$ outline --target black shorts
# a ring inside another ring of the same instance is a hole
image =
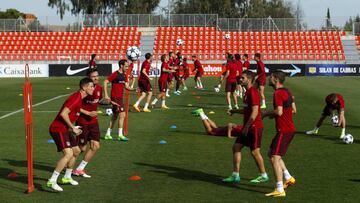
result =
[[[335,108],[334,109],[332,105],[326,105],[323,110],[322,115],[325,116],[332,116],[333,111],[336,110],[338,111],[338,114],[340,114],[340,109]]]

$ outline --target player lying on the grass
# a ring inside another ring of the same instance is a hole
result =
[[[236,183],[240,182],[240,177],[239,175],[241,159],[241,151],[244,146],[249,147],[252,155],[258,167],[260,174],[257,178],[251,180],[250,182],[255,183],[267,182],[269,178],[266,172],[264,162],[260,151],[263,128],[263,123],[261,118],[260,109],[260,97],[259,92],[256,87],[252,86],[255,79],[255,73],[248,71],[244,71],[240,79],[241,83],[247,90],[243,98],[243,109],[235,109],[228,111],[229,116],[237,113],[244,114],[243,121],[243,127],[241,133],[241,135],[237,137],[235,142],[233,146],[233,171],[232,175],[222,180],[225,182],[229,182]]]
[[[147,94],[146,102],[143,109],[144,112],[151,112],[148,107],[151,100],[152,94],[152,87],[150,81],[153,79],[151,78],[150,77],[150,71],[151,67],[152,57],[151,53],[146,53],[145,55],[145,59],[146,59],[142,64],[138,81],[138,87],[141,93],[141,95],[133,106],[134,109],[138,112],[140,112],[141,111],[139,106],[141,101],[146,97]]]
[[[337,93],[331,93],[325,98],[325,102],[326,104],[320,117],[314,129],[306,132],[306,134],[317,134],[319,129],[323,122],[326,117],[330,116],[334,116],[334,111],[336,110],[339,116],[338,117],[338,122],[333,123],[335,127],[340,127],[342,128],[341,132],[340,139],[343,139],[345,135],[346,122],[345,117],[345,102],[342,95]]]
[[[158,81],[159,88],[159,92],[160,92],[156,98],[155,97],[151,104],[151,105],[153,108],[156,104],[158,100],[162,99],[162,103],[161,108],[164,109],[168,109],[170,108],[166,106],[166,92],[168,88],[168,78],[171,73],[175,72],[175,70],[172,70],[169,66],[168,62],[169,58],[169,56],[165,54],[164,53],[161,57],[161,63],[162,61],[161,69],[161,73],[160,77]]]
[[[111,133],[116,121],[118,120],[118,141],[128,141],[129,139],[123,135],[123,125],[125,117],[125,112],[123,100],[124,93],[125,89],[132,91],[135,90],[129,86],[128,79],[126,73],[127,69],[129,65],[127,60],[124,59],[119,61],[119,69],[110,75],[105,79],[103,87],[104,89],[104,100],[112,103],[112,108],[113,114],[109,123],[109,127],[108,128],[105,136],[105,140],[113,140]],[[111,94],[111,100],[108,94],[107,88],[108,83],[112,83]]]
[[[196,115],[199,115],[202,121],[207,134],[209,135],[216,136],[226,136],[229,138],[233,138],[238,136],[241,132],[242,127],[243,126],[232,123],[228,123],[228,125],[226,126],[217,126],[216,123],[209,118],[207,116],[204,112],[202,108],[199,108],[192,112]]]
[[[284,162],[282,158],[286,153],[289,146],[295,134],[295,128],[292,116],[296,113],[296,107],[295,103],[294,98],[289,90],[285,88],[283,84],[285,81],[285,73],[281,71],[275,71],[270,75],[269,80],[269,85],[274,88],[273,101],[274,110],[271,110],[263,112],[263,117],[267,116],[271,118],[275,118],[276,134],[273,139],[269,150],[269,154],[273,168],[276,179],[276,187],[274,191],[270,193],[266,194],[266,196],[279,197],[286,197],[285,189],[290,186],[295,184],[295,178],[292,177],[286,167]],[[285,178],[285,182],[283,182],[283,175]]]
[[[81,176],[86,178],[90,178],[91,176],[87,174],[84,169],[90,161],[94,156],[100,147],[100,132],[99,127],[98,120],[97,116],[91,116],[81,113],[77,121],[77,125],[81,126],[82,132],[78,137],[77,135],[77,141],[82,153],[86,151],[83,159],[75,170],[73,170],[73,175]],[[99,83],[99,74],[96,68],[88,69],[87,76],[94,82],[94,90],[93,94],[85,97],[82,101],[82,109],[90,112],[95,111],[96,113],[98,104],[101,102],[102,96],[102,87]],[[89,148],[86,146],[89,142]]]
[[[57,151],[63,153],[63,155],[57,163],[55,169],[52,174],[51,178],[47,181],[47,187],[49,187],[56,191],[64,191],[57,183],[58,176],[66,166],[66,171],[64,176],[61,180],[61,183],[65,184],[78,185],[77,181],[73,180],[71,176],[76,159],[80,152],[76,139],[72,134],[79,135],[83,132],[81,129],[73,124],[78,118],[81,112],[93,117],[97,115],[97,111],[91,111],[91,112],[81,109],[82,105],[82,99],[89,95],[92,95],[94,91],[94,86],[93,81],[89,78],[83,78],[80,82],[79,86],[80,90],[70,95],[64,103],[53,122],[50,125],[49,130],[50,134],[54,141],[57,147]]]

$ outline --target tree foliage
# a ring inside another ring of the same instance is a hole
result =
[[[48,0],[48,5],[52,8],[56,8],[59,15],[62,19],[66,12],[70,11],[73,15],[86,14],[120,14],[120,13],[124,14],[147,13],[152,13],[156,8],[161,0]]]
[[[350,19],[346,21],[344,28],[345,31],[353,31],[353,23],[356,22],[360,24],[360,18],[359,13],[357,16],[353,18],[352,17],[348,18]]]
[[[5,12],[1,11],[0,12],[0,19],[16,19],[20,17],[24,17],[24,13],[22,13],[19,11],[15,9],[7,9]]]

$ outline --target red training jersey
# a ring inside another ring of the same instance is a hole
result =
[[[78,91],[68,97],[61,108],[53,122],[50,125],[50,131],[53,132],[64,132],[68,131],[69,127],[63,119],[61,115],[60,115],[64,108],[66,107],[70,110],[69,117],[71,123],[74,123],[78,118],[80,114],[80,110],[82,107],[82,102],[81,93]]]
[[[252,107],[254,106],[258,106],[258,114],[252,124],[252,127],[257,128],[263,128],[263,124],[260,113],[260,95],[258,89],[254,87],[250,87],[245,93],[243,100],[244,110],[244,114],[243,125],[245,125],[248,121],[252,112]]]
[[[89,63],[89,69],[94,68],[98,67],[97,66],[96,62],[94,60],[90,60]]]
[[[275,116],[275,120],[276,128],[278,132],[284,132],[286,133],[295,131],[295,128],[292,115],[293,115],[293,111],[292,107],[293,99],[292,95],[288,89],[284,88],[280,88],[275,90],[273,97],[273,105],[275,110],[278,106],[282,106],[283,110],[283,114],[280,116]]]
[[[227,81],[231,83],[234,82],[236,82],[237,73],[238,69],[237,65],[235,61],[231,61],[226,64],[226,71],[229,71],[229,74],[227,78]]]
[[[127,75],[123,73],[118,72],[120,71],[115,71],[107,77],[107,80],[112,83],[111,96],[111,98],[122,98],[123,96],[124,89],[126,81],[127,82],[128,82]]]
[[[143,72],[144,68],[145,70],[145,71],[148,76],[150,75],[150,71],[151,63],[147,60],[145,60],[142,64],[140,72],[139,80],[145,81],[149,81],[149,79]]]
[[[202,65],[199,60],[195,60],[194,63],[194,72],[196,69],[199,73],[203,73],[204,71]]]
[[[243,67],[243,70],[246,70],[250,68],[250,62],[247,60],[245,60],[242,67]]]
[[[161,74],[159,80],[162,81],[167,81],[169,73],[168,75],[168,72],[164,72],[164,70],[170,70],[169,63],[163,62],[161,66]]]
[[[258,61],[257,62],[257,74],[260,79],[262,77],[263,78],[265,77],[266,79],[265,67],[264,63],[260,60]]]
[[[102,99],[102,86],[101,86],[97,84],[95,87],[93,95],[89,95],[85,97],[82,101],[82,109],[89,111],[97,111],[98,102]],[[81,125],[88,124],[92,124],[97,123],[98,120],[97,117],[92,117],[81,113],[78,119],[78,123]]]
[[[330,99],[330,95],[329,95],[326,97],[325,102],[328,104],[326,105],[330,105],[333,109],[341,110],[339,109],[344,109],[345,107],[345,102],[342,95],[340,94],[336,93],[337,98],[337,102],[334,104],[333,105]]]
[[[235,64],[237,68],[237,69],[239,75],[237,76],[241,76],[243,71],[243,66],[241,61],[239,60],[235,60]]]

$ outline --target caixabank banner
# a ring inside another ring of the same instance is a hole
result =
[[[86,76],[86,73],[89,68],[88,64],[50,64],[49,67],[49,75],[50,77],[57,76]],[[100,76],[106,76],[112,73],[112,65],[110,64],[97,64],[97,68]]]
[[[360,74],[360,64],[306,64],[306,76],[359,76]]]
[[[0,78],[20,78],[25,76],[25,64],[0,64]],[[49,68],[48,64],[29,64],[29,76],[32,77],[49,77]]]

